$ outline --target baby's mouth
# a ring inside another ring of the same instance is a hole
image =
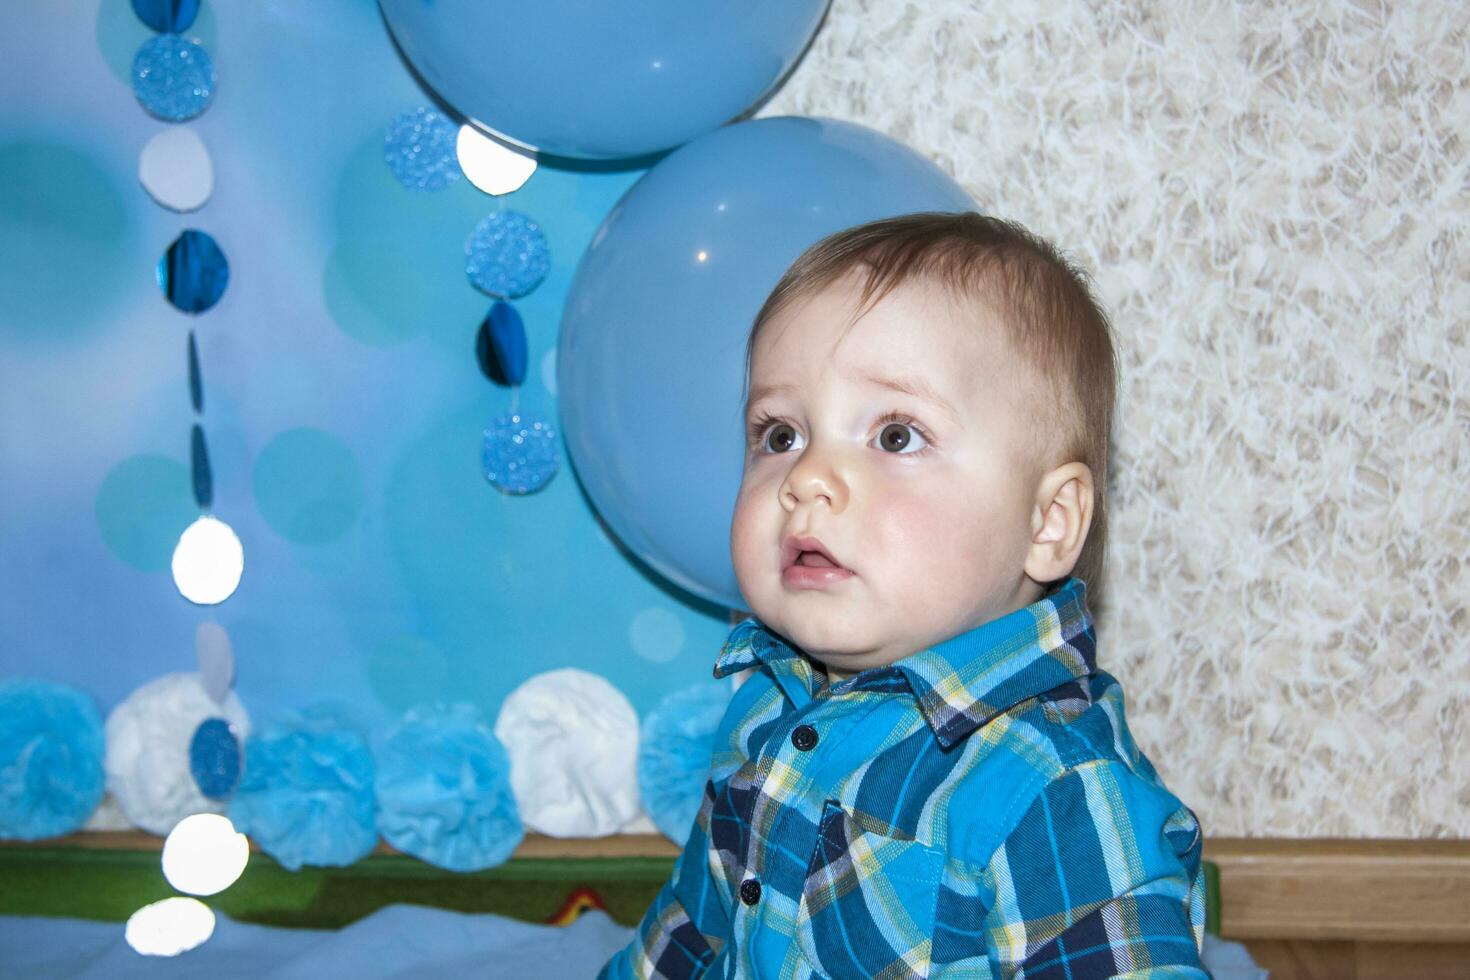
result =
[[[823,541],[815,537],[805,536],[788,536],[783,542],[780,563],[783,570],[798,566],[808,568],[837,570],[833,574],[842,573],[852,574],[851,570],[842,565]],[[804,573],[809,576],[817,573]]]

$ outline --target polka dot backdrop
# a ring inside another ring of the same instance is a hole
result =
[[[203,3],[177,40],[161,41],[124,0],[102,0],[87,14],[44,6],[25,17],[0,11],[0,55],[34,70],[19,73],[0,138],[0,182],[17,192],[0,201],[0,363],[6,366],[0,392],[0,508],[28,515],[0,551],[0,624],[15,641],[0,648],[0,677],[43,661],[51,678],[89,690],[104,711],[152,679],[191,663],[201,609],[172,583],[176,546],[209,503],[244,555],[237,589],[208,612],[227,632],[236,662],[233,691],[256,717],[334,696],[386,726],[417,704],[453,694],[493,717],[509,693],[533,675],[562,667],[587,671],[621,691],[639,717],[671,691],[705,680],[728,628],[727,611],[682,597],[609,538],[563,456],[554,355],[562,305],[577,259],[606,215],[643,169],[533,170],[437,107],[402,64],[372,5],[329,5],[286,24],[239,5]],[[184,54],[172,73],[188,90],[158,97],[167,72],[139,54],[147,45]],[[217,741],[201,742],[197,762],[215,789],[229,776]],[[515,309],[494,339],[485,323],[497,301]],[[479,184],[466,179],[457,154],[468,143]],[[504,373],[523,357],[515,384]]]

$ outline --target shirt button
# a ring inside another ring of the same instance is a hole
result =
[[[745,904],[750,905],[755,905],[759,900],[761,895],[762,887],[759,881],[753,878],[749,878],[742,882],[740,889],[740,895]]]
[[[791,739],[793,745],[800,751],[808,751],[815,747],[818,741],[818,736],[816,731],[812,726],[803,724],[799,726],[792,732]]]

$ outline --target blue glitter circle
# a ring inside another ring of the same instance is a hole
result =
[[[385,160],[396,179],[406,187],[416,190],[441,190],[460,178],[462,173],[457,158],[456,146],[459,127],[437,111],[422,106],[401,113],[387,129],[384,146]]]
[[[466,243],[467,274],[476,287],[493,296],[507,299],[519,297],[534,289],[544,278],[549,268],[549,250],[546,238],[536,223],[526,215],[516,211],[506,210],[492,213],[480,222]]]
[[[498,418],[484,432],[482,461],[487,480],[508,493],[523,494],[540,489],[553,477],[559,465],[558,436],[550,424],[537,417],[522,413],[516,413]]]
[[[210,799],[223,799],[229,796],[238,782],[241,772],[241,756],[240,747],[227,722],[220,718],[209,718],[200,724],[192,737],[189,748],[190,771],[202,794]]]
[[[143,42],[132,63],[133,90],[138,100],[150,114],[167,121],[182,121],[198,115],[208,107],[217,82],[214,67],[207,52],[197,43],[174,34],[161,34]]]

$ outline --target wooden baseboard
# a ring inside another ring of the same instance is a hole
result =
[[[1222,838],[1205,838],[1204,857],[1219,867],[1221,904],[1220,934],[1226,939],[1372,941],[1391,943],[1470,943],[1470,840]]]

